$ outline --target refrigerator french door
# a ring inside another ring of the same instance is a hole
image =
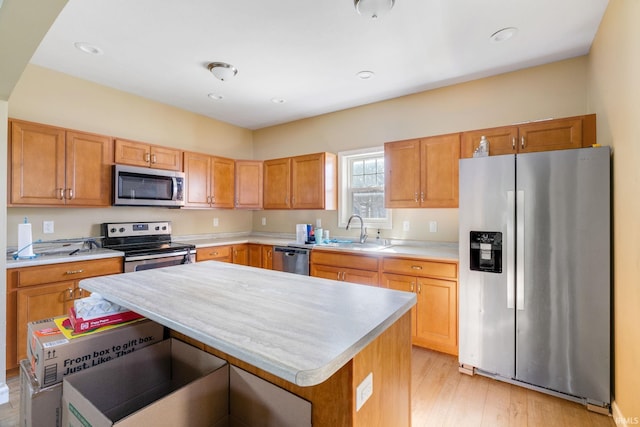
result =
[[[460,161],[459,243],[460,247],[460,330],[459,363],[484,375],[538,389],[589,405],[608,407],[610,403],[610,153],[608,147],[602,147],[466,159]]]

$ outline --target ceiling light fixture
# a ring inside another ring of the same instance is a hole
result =
[[[518,31],[518,29],[514,27],[507,27],[499,30],[494,33],[489,37],[491,41],[498,43],[506,41],[510,39],[516,35]]]
[[[382,15],[390,11],[393,7],[395,3],[395,0],[354,0],[354,5],[358,13],[364,16],[374,19],[378,18],[378,16]]]
[[[93,55],[99,55],[103,53],[103,51],[98,47],[89,43],[83,42],[75,42],[74,45],[77,49],[85,53]]]
[[[213,62],[207,65],[208,70],[217,78],[222,81],[225,81],[231,78],[237,74],[238,70],[230,64],[222,62]]]
[[[272,103],[277,104],[283,104],[287,101],[283,98],[272,98],[271,101]]]
[[[215,100],[221,100],[225,97],[223,95],[212,93],[210,93],[207,95],[210,99]]]
[[[373,71],[372,71],[362,70],[364,71],[360,71],[355,75],[359,78],[363,80],[367,80],[373,78],[375,74]]]

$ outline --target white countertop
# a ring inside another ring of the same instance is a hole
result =
[[[308,386],[322,383],[410,309],[416,302],[415,294],[367,286],[211,261],[198,263],[82,280],[80,284],[85,289],[99,293],[107,299],[146,316],[166,326],[297,385]]]
[[[86,261],[106,258],[121,257],[125,254],[122,252],[108,249],[98,248],[96,249],[86,250],[82,250],[72,255],[68,255],[73,251],[70,249],[62,250],[56,253],[43,255],[39,255],[33,258],[19,258],[15,260],[11,258],[7,258],[6,263],[6,268],[8,269],[12,268],[27,267],[68,262],[82,261]]]

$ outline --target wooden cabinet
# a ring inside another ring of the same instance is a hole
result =
[[[262,245],[262,268],[268,269],[272,269],[273,267],[273,246],[269,245]]]
[[[232,249],[232,245],[226,245],[224,246],[213,246],[209,247],[197,248],[196,253],[196,262],[212,260],[231,263],[233,260]]]
[[[178,171],[182,171],[182,151],[166,147],[153,145],[147,143],[127,140],[123,139],[115,139],[115,162],[120,164]]]
[[[34,321],[67,314],[75,299],[85,297],[90,294],[80,288],[78,284],[81,279],[103,275],[121,273],[123,269],[123,262],[121,257],[64,263],[30,267],[7,269],[7,354],[7,370],[17,370],[18,362],[26,357],[27,327],[28,322]]]
[[[263,203],[263,161],[235,160],[235,207],[241,209],[262,209]]]
[[[368,285],[378,286],[379,282],[379,258],[375,256],[360,255],[341,251],[329,251],[321,250],[311,251],[311,259],[310,274],[311,276]]]
[[[52,206],[91,206],[102,207],[111,205],[113,152],[113,145],[111,137],[80,132],[34,123],[11,120],[10,125],[9,154],[9,206],[27,205]]]
[[[268,160],[264,162],[264,186],[263,205],[264,209],[320,209],[333,210],[337,208],[337,158],[335,154],[329,153],[319,153],[287,158]]]
[[[272,269],[273,246],[254,243],[248,243],[248,265],[255,267],[268,269]]]
[[[432,208],[449,208],[458,207],[458,164],[460,153],[460,133],[418,139],[385,143],[385,206],[389,208],[413,208],[417,207]]]
[[[239,244],[237,245],[227,245],[198,248],[196,252],[196,262],[211,260],[245,265],[249,265],[249,248],[248,244]]]
[[[474,150],[478,147],[481,136],[486,136],[489,142],[489,151],[490,155],[512,154],[589,147],[596,143],[596,115],[588,115],[533,122],[516,125],[470,131],[462,133],[461,148],[461,157],[466,158],[472,157]]]
[[[186,192],[185,207],[200,208],[234,208],[234,196],[235,162],[231,159],[190,152],[184,152],[184,168],[186,183]]]
[[[237,245],[232,245],[232,263],[237,264],[248,266],[249,264],[249,248],[248,244],[241,244]]]
[[[414,344],[455,355],[458,353],[458,265],[454,262],[440,262],[417,259],[384,257],[382,268],[382,285],[387,288],[416,293],[417,303],[412,310],[412,335]]]

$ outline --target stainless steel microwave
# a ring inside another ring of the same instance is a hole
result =
[[[185,205],[184,195],[185,175],[181,172],[123,165],[114,165],[114,205],[127,206],[149,206],[180,207]]]

